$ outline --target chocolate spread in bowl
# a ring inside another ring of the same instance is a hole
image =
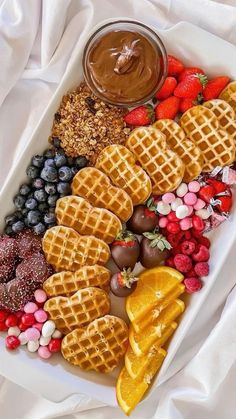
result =
[[[109,32],[102,36],[93,44],[88,52],[87,61],[87,67],[91,84],[97,93],[112,103],[122,103],[126,104],[137,102],[147,97],[152,94],[158,84],[163,73],[163,65],[160,51],[154,41],[138,32],[123,30],[115,30]]]

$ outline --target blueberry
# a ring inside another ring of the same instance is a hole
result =
[[[28,166],[27,170],[26,171],[27,176],[32,179],[34,179],[38,177],[39,175],[39,169],[34,166]]]
[[[84,156],[79,156],[81,157],[77,157],[75,160],[75,164],[78,169],[80,169],[86,166],[87,166],[88,161],[86,157]]]
[[[14,214],[16,218],[16,222],[18,220],[22,220],[23,218],[23,216],[22,211],[24,210],[17,210],[19,211],[15,211]]]
[[[53,158],[52,158],[45,160],[44,167],[49,167],[47,166],[55,167],[55,163]]]
[[[26,184],[25,184],[21,185],[21,186],[19,190],[20,194],[24,196],[27,196],[28,194],[31,190],[30,186]]]
[[[67,159],[65,155],[61,154],[56,154],[56,155],[54,159],[54,160],[56,167],[61,167],[67,164]]]
[[[38,189],[42,189],[44,187],[44,183],[43,179],[39,178],[35,178],[37,179],[34,179],[32,184],[34,188]]]
[[[49,149],[45,151],[44,156],[48,159],[50,159],[54,157],[55,153],[56,152],[52,149]]]
[[[23,230],[25,226],[24,223],[25,222],[19,221],[15,222],[12,226],[12,230],[14,233],[18,233]]]
[[[56,206],[56,202],[58,198],[58,195],[56,194],[54,195],[50,195],[48,198],[48,203],[50,207],[54,207]]]
[[[4,232],[5,234],[9,235],[13,234],[12,226],[8,225],[5,229]]]
[[[74,165],[75,163],[75,159],[72,157],[68,157],[67,160],[67,162],[70,167]]]
[[[56,218],[54,212],[49,212],[44,215],[44,220],[45,224],[56,224]]]
[[[42,202],[44,203],[40,203],[38,206],[38,210],[42,213],[46,213],[44,212],[48,211],[49,206],[48,205],[46,202]]]
[[[33,210],[29,211],[29,212],[27,216],[28,223],[30,226],[34,226],[40,222],[41,218],[41,213],[37,210]]]
[[[47,198],[47,195],[44,189],[39,189],[35,191],[34,194],[34,198],[39,202],[45,202]]]
[[[32,165],[38,168],[39,168],[43,167],[44,161],[44,156],[40,155],[35,155],[34,157],[33,155],[32,162],[31,160]]]
[[[22,210],[22,217],[23,219],[26,215],[27,217],[27,215],[29,211],[29,209],[25,208],[23,209]]]
[[[61,167],[60,167],[58,172],[59,178],[62,181],[67,182],[71,180],[72,178],[72,174],[71,169],[67,166],[63,166]]]
[[[44,233],[46,229],[45,225],[41,222],[39,223],[33,227],[33,231],[38,235],[42,234]]]
[[[56,185],[52,183],[46,183],[45,188],[45,190],[48,195],[52,195],[56,193],[57,192]]]
[[[74,176],[78,173],[79,169],[74,166],[74,167],[71,168],[72,174]]]
[[[32,198],[28,198],[25,203],[25,207],[30,210],[32,210],[36,208],[38,204],[36,200],[37,199]]]
[[[57,137],[52,137],[51,141],[52,139],[52,144],[55,148],[59,148],[60,146],[60,139]]]
[[[41,178],[47,182],[57,182],[58,178],[57,173],[57,171],[54,167],[48,166],[41,171]]]
[[[16,195],[13,200],[14,204],[17,209],[22,209],[24,206],[26,200],[24,196],[20,195]]]
[[[5,217],[5,222],[7,225],[11,225],[18,220],[18,218],[14,212],[13,214],[9,214],[9,215]]]
[[[57,189],[58,193],[62,194],[67,195],[71,193],[71,187],[69,183],[65,182],[59,182],[57,185]]]
[[[31,226],[27,217],[25,217],[24,220],[23,220],[26,227],[31,227]]]

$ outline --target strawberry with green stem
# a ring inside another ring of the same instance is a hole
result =
[[[139,259],[142,265],[146,268],[152,268],[161,264],[165,259],[169,257],[170,253],[170,250],[172,247],[166,238],[166,237],[161,234],[156,230],[152,232],[147,232],[143,234],[143,238],[141,242],[140,249],[140,257]]]
[[[138,260],[140,252],[140,246],[137,238],[134,234],[127,230],[125,230],[118,234],[118,235],[111,245],[111,254],[114,261],[117,266],[121,270],[125,268],[129,268],[133,269],[135,265]]]
[[[131,273],[131,269],[129,268],[128,270],[124,269],[120,272],[114,273],[111,279],[110,285],[112,293],[118,297],[126,297],[132,293],[135,289],[137,285],[138,278],[134,276],[135,275]]]
[[[207,83],[207,78],[205,75],[198,73],[200,74],[191,75],[183,79],[177,86],[174,91],[174,96],[178,97],[179,98],[186,98],[193,99],[193,100],[197,98],[199,94],[201,94],[203,90]]]
[[[159,218],[156,212],[156,207],[153,201],[153,198],[151,198],[147,201],[146,205],[139,205],[135,207],[134,206],[134,211],[131,217],[127,223],[127,226],[129,230],[136,234],[141,234],[145,232],[151,231],[157,227]]]
[[[137,126],[143,126],[151,124],[154,120],[154,112],[153,107],[149,104],[145,105],[143,105],[133,109],[124,116],[124,120],[128,125]]]

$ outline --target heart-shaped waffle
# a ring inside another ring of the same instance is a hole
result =
[[[111,211],[123,221],[127,221],[131,216],[133,212],[133,205],[130,197],[123,189],[113,186],[108,176],[101,171],[93,167],[87,167],[80,170],[74,177],[72,183],[72,191],[73,195],[77,195],[87,199],[92,205],[101,208],[105,208]]]
[[[97,318],[109,313],[110,309],[110,300],[108,294],[104,291],[98,288],[92,287],[85,288],[78,291],[70,297],[57,296],[49,299],[44,305],[44,310],[49,313],[49,318],[55,322],[57,329],[66,334],[76,328],[84,326]]]
[[[97,159],[96,167],[104,172],[111,180],[114,185],[126,191],[131,198],[134,205],[136,205],[144,203],[150,195],[152,190],[150,178],[142,168],[135,164],[135,156],[124,146],[115,144],[107,147],[100,153]]]
[[[48,296],[51,297],[61,295],[68,295],[72,294],[81,289],[88,287],[98,287],[107,291],[109,290],[109,285],[111,276],[111,272],[106,268],[97,264],[92,266],[84,266],[74,272],[66,271],[56,273],[52,275],[43,283],[43,287]]]
[[[130,135],[126,143],[127,148],[131,151],[144,170],[147,172],[151,179],[152,183],[153,193],[159,195],[175,190],[181,182],[183,178],[185,168],[183,163],[177,154],[168,148],[166,141],[165,135],[155,128],[151,127],[141,127],[133,130]]]
[[[222,167],[231,164],[234,160],[235,153],[234,140],[225,130],[221,129],[219,122],[213,112],[209,109],[201,105],[199,105],[191,108],[183,114],[180,120],[180,125],[184,130],[189,139],[193,141],[201,150],[204,160],[203,172],[211,172],[215,167],[220,166]]]
[[[161,131],[166,137],[167,146],[179,156],[183,162],[185,166],[183,181],[185,182],[189,182],[199,176],[202,170],[204,162],[202,154],[199,148],[191,141],[187,139],[185,134],[181,127],[174,121],[170,119],[162,119],[155,122],[153,126]]]
[[[55,212],[58,224],[73,228],[79,233],[85,235],[93,235],[98,238],[105,241],[107,243],[111,243],[122,229],[122,224],[118,217],[108,210],[107,209],[94,207],[85,199],[77,196],[67,196],[57,200]]]
[[[236,81],[233,81],[227,85],[220,94],[219,97],[219,99],[226,100],[224,101],[228,102],[233,109],[236,114]]]
[[[76,231],[71,228],[60,226],[56,226],[47,230],[43,238],[42,245],[45,256],[47,260],[54,268],[57,271],[67,270],[74,271],[78,270],[81,266],[98,264],[105,265],[110,256],[110,250],[107,244],[103,241],[93,236],[80,236]]]
[[[125,354],[128,344],[128,329],[126,323],[121,319],[114,316],[108,315],[95,320],[85,328],[81,329],[76,329],[63,338],[62,345],[62,354],[66,360],[72,364],[76,365],[85,370],[93,370],[104,373],[108,373],[114,369]]]

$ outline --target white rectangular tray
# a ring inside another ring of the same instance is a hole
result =
[[[84,372],[78,368],[72,366],[63,360],[61,356],[55,356],[49,361],[44,361],[22,349],[14,353],[9,353],[4,346],[4,339],[0,337],[0,374],[22,386],[51,400],[57,402],[75,393],[83,393],[112,406],[117,405],[115,394],[115,386],[117,370],[108,375],[104,375],[91,372]],[[181,22],[169,30],[156,30],[162,39],[169,53],[175,54],[184,60],[187,65],[195,64],[205,69],[209,75],[228,74],[232,79],[236,79],[236,55],[234,46],[207,32],[185,22]],[[3,225],[4,216],[12,210],[12,199],[21,184],[26,180],[25,171],[32,156],[37,153],[41,153],[46,147],[54,115],[64,94],[78,85],[82,78],[82,67],[81,63],[83,46],[88,36],[81,38],[81,42],[77,46],[72,64],[67,70],[57,90],[45,111],[35,131],[29,144],[22,155],[16,167],[10,170],[5,187],[0,196],[0,229]],[[236,220],[233,216],[231,221],[224,224],[212,233],[211,264],[211,271],[201,292],[192,296],[178,328],[173,337],[168,351],[168,355],[157,378],[154,382],[151,390],[165,380],[167,376],[176,372],[177,368],[173,359],[186,334],[207,297],[216,280],[220,280],[220,273],[236,238],[236,234],[232,234],[236,229]],[[113,297],[112,302],[112,313],[124,316],[123,300]],[[229,290],[231,283],[233,279],[229,279]],[[222,241],[224,245],[224,253],[222,249]],[[235,204],[232,212],[235,213]]]

